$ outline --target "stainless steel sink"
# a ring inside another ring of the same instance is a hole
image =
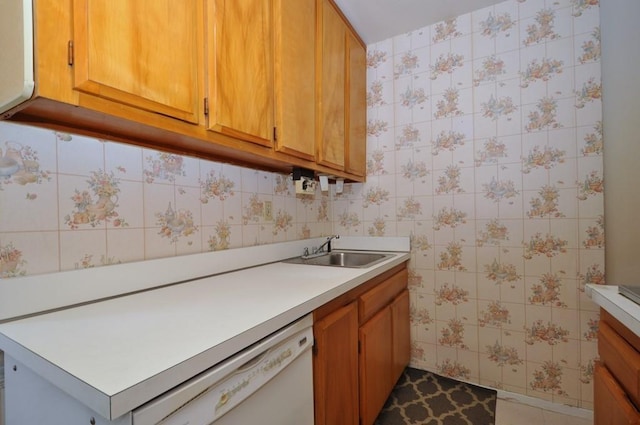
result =
[[[318,265],[338,267],[357,268],[366,268],[385,260],[393,256],[393,254],[367,253],[356,252],[333,252],[320,256],[309,258],[297,257],[283,262],[297,264]]]

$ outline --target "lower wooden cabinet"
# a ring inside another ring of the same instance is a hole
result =
[[[392,380],[393,356],[392,343],[393,339],[392,322],[390,307],[386,307],[372,318],[360,327],[360,350],[359,363],[360,377],[359,381],[360,393],[360,415],[363,424],[372,424],[383,406],[393,386]]]
[[[411,348],[409,319],[410,315],[410,299],[408,290],[404,290],[393,302],[390,306],[392,319],[393,333],[392,347],[393,352],[392,379],[394,386],[406,367],[410,363]]]
[[[358,377],[358,326],[357,303],[353,302],[340,308],[314,323],[315,344],[314,349],[315,418],[315,424],[358,425],[358,388],[352,384]]]
[[[640,413],[631,402],[616,380],[606,367],[599,362],[595,364],[594,379],[594,425],[636,425],[640,424]]]
[[[596,364],[594,372],[594,425],[640,424],[640,412],[637,407],[640,403],[640,338],[612,316],[602,309],[598,333],[598,351],[600,359]]]
[[[318,309],[314,313],[314,334],[315,338],[314,361],[315,425],[372,425],[410,358],[409,306],[408,277],[406,266],[403,264],[377,277]]]

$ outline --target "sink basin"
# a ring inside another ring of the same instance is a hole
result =
[[[284,261],[287,263],[328,266],[354,268],[364,268],[369,267],[386,259],[391,257],[394,254],[367,253],[355,252],[333,252],[320,256],[306,259],[299,257]]]

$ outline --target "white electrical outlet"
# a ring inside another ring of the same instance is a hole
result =
[[[264,201],[263,206],[263,219],[266,221],[273,221],[273,212],[272,201]]]
[[[295,181],[296,194],[307,194],[311,195],[315,193],[315,189],[316,181],[309,179],[304,178]]]

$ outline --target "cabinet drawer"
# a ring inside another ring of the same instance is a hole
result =
[[[359,323],[362,324],[366,322],[384,307],[390,303],[407,285],[408,279],[408,271],[404,269],[376,287],[360,296],[359,301]]]
[[[600,323],[605,322],[620,336],[636,350],[640,352],[640,337],[628,328],[609,313],[605,310],[601,308],[600,311]]]
[[[594,425],[636,425],[640,424],[640,414],[626,396],[624,391],[618,384],[615,379],[611,374],[600,362],[596,362],[594,376]]]
[[[599,327],[598,349],[601,361],[604,364],[628,395],[631,400],[636,406],[640,405],[640,354],[606,323],[601,321]]]

